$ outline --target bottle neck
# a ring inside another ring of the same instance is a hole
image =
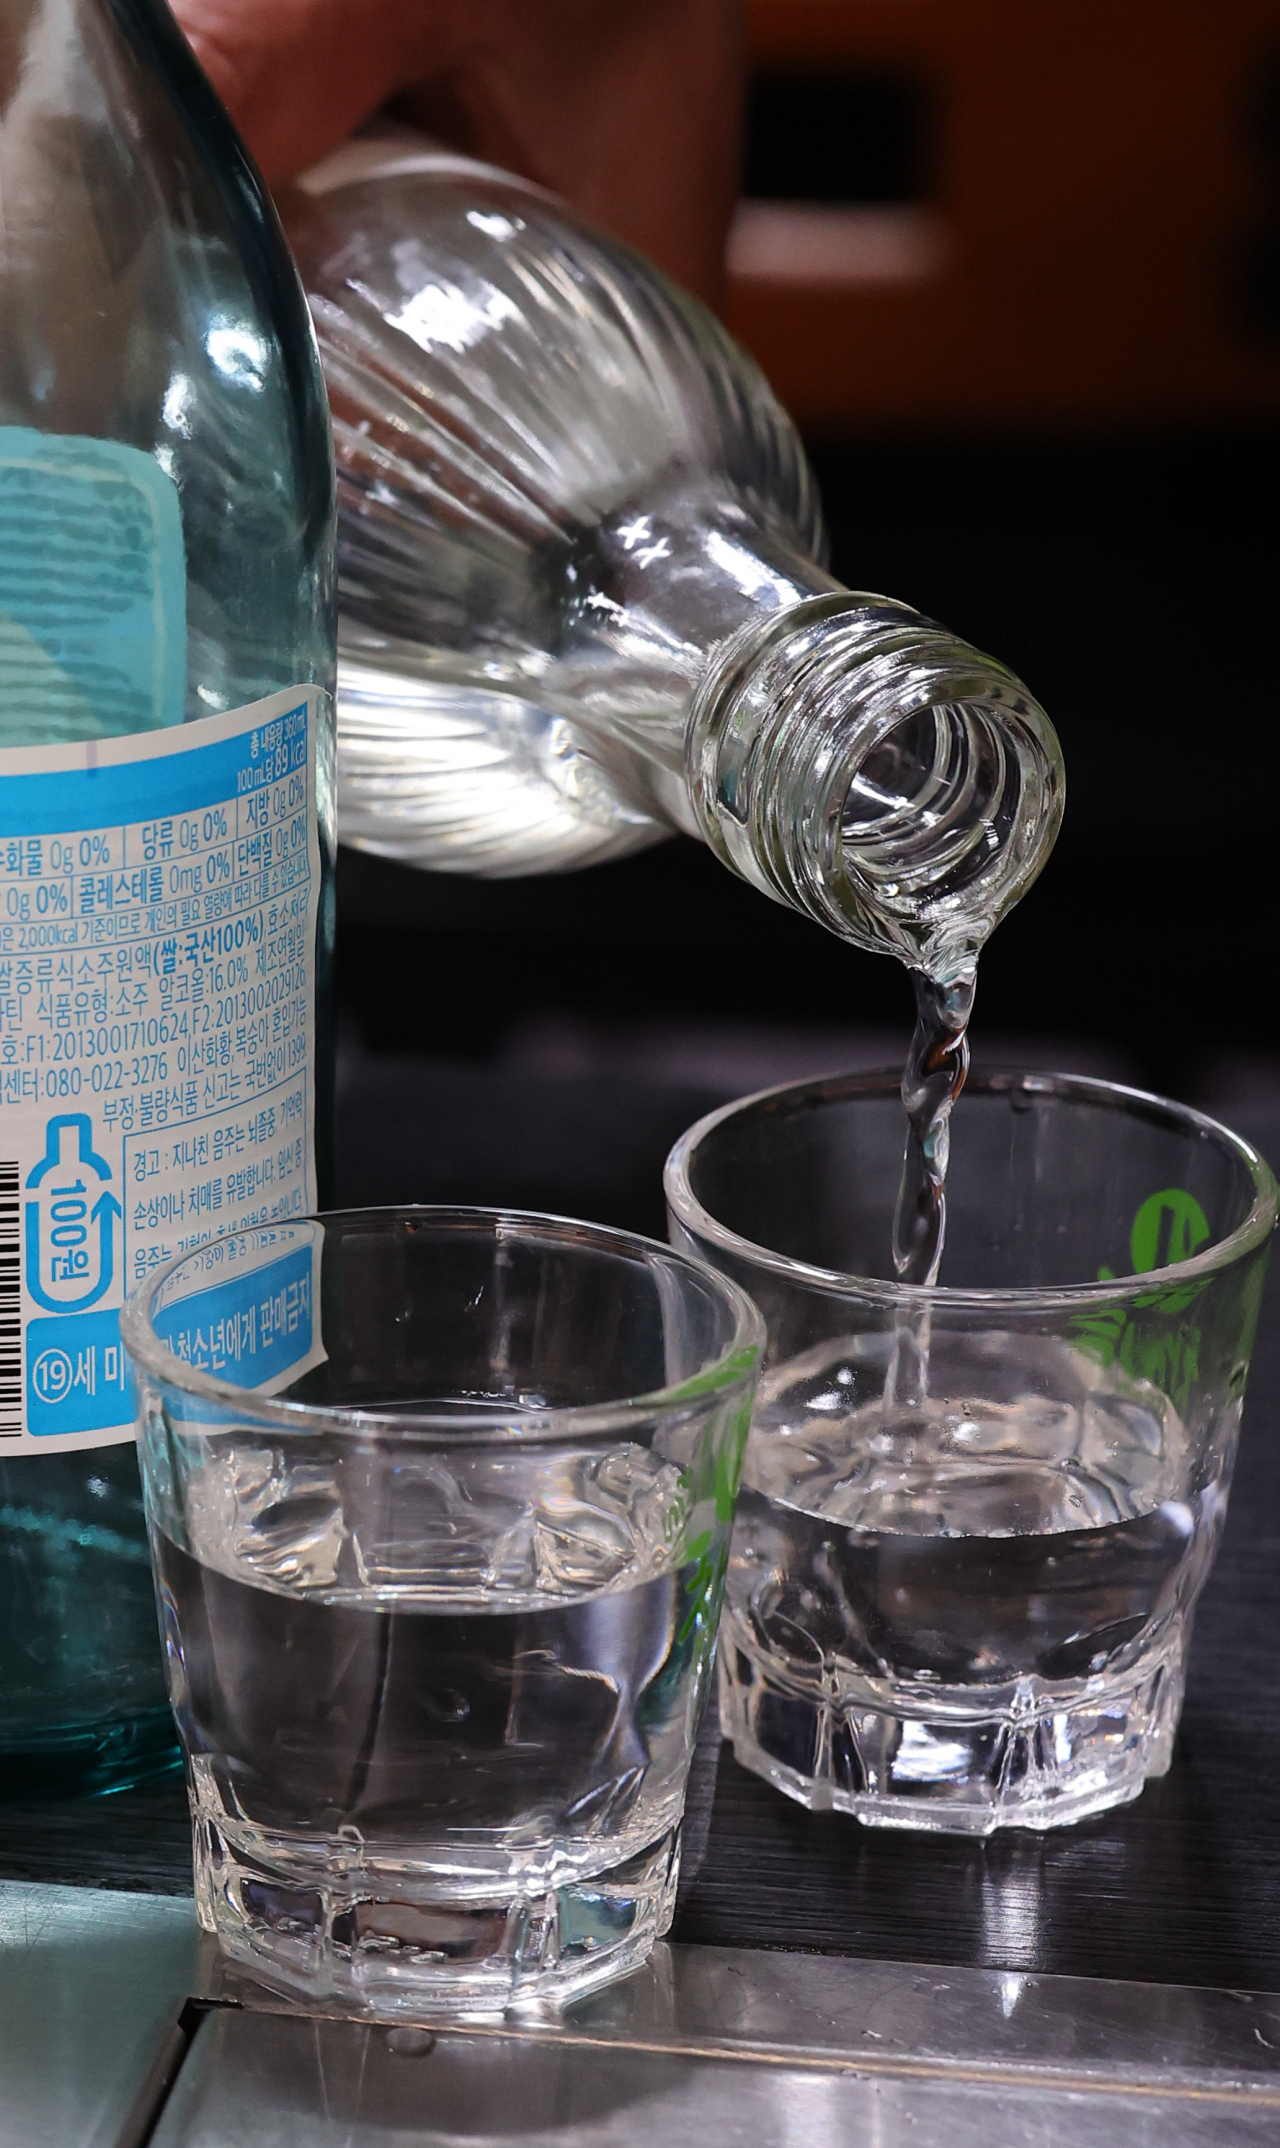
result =
[[[554,624],[554,669],[538,676],[538,695],[593,746],[633,804],[698,838],[704,834],[688,794],[686,751],[689,713],[708,666],[750,626],[839,587],[796,540],[801,533],[778,525],[730,487],[681,482],[640,505],[620,507],[585,537],[567,564]],[[822,545],[821,523],[814,505],[803,537],[817,549]]]
[[[765,892],[864,947],[888,952],[941,981],[969,974],[991,929],[1038,875],[1056,838],[1065,798],[1059,742],[1047,717],[1012,673],[905,606],[866,593],[840,592],[813,597],[744,626],[707,668],[691,711],[686,746],[689,790],[701,834],[725,864]]]

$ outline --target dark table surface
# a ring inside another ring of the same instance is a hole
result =
[[[885,1959],[1280,1991],[1280,1260],[1274,1261],[1264,1305],[1225,1540],[1198,1613],[1185,1711],[1171,1771],[1126,1809],[1044,1837],[1013,1830],[984,1842],[872,1831],[839,1816],[810,1816],[740,1768],[707,1724],[690,1786],[689,1851],[673,1937],[693,1942],[818,1949]],[[356,1070],[343,1088],[339,1194],[342,1200],[499,1198],[488,1179],[505,1169],[505,1199],[658,1229],[658,1173],[669,1141],[715,1097],[620,1087],[607,1097],[565,1080],[530,1101],[526,1086],[406,1063]],[[191,1890],[188,1824],[180,1779],[98,1800],[0,1807],[0,1876],[180,1892]],[[1239,1131],[1280,1159],[1280,1108],[1236,1114]],[[387,1157],[377,1126],[394,1130],[398,1157]]]

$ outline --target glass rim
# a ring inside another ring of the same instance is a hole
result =
[[[971,1288],[948,1285],[917,1285],[818,1267],[754,1242],[716,1219],[693,1192],[689,1169],[700,1143],[726,1122],[775,1103],[813,1104],[899,1093],[901,1070],[883,1069],[809,1078],[764,1089],[721,1106],[699,1119],[676,1140],[664,1166],[664,1189],[671,1216],[694,1237],[777,1278],[858,1300],[962,1310],[1000,1308],[1023,1313],[1126,1302],[1138,1290],[1162,1290],[1207,1280],[1263,1245],[1275,1227],[1280,1196],[1270,1165],[1247,1141],[1208,1115],[1150,1092],[1091,1076],[990,1067],[969,1078],[963,1094],[1002,1094],[1018,1086],[1030,1093],[1057,1096],[1111,1110],[1156,1112],[1180,1128],[1227,1147],[1248,1172],[1254,1191],[1249,1212],[1233,1232],[1188,1259],[1138,1274],[1069,1284]]]
[[[150,1317],[160,1291],[184,1265],[220,1242],[214,1239],[176,1255],[135,1286],[120,1311],[120,1336],[131,1359],[150,1379],[227,1411],[251,1414],[283,1431],[323,1431],[408,1442],[425,1434],[438,1443],[481,1444],[499,1434],[533,1443],[616,1432],[730,1391],[762,1365],[766,1338],[763,1319],[746,1290],[703,1258],[642,1234],[550,1213],[481,1205],[406,1203],[318,1211],[226,1232],[226,1240],[243,1239],[262,1229],[286,1231],[350,1220],[415,1221],[455,1230],[489,1226],[493,1240],[549,1236],[568,1248],[585,1240],[590,1249],[640,1260],[657,1253],[665,1263],[687,1270],[731,1311],[734,1329],[725,1349],[685,1380],[614,1401],[583,1404],[478,1408],[463,1419],[417,1410],[315,1402],[269,1394],[216,1377],[176,1355],[156,1333]]]

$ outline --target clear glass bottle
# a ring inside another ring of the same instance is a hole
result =
[[[326,1079],[333,861],[333,470],[323,383],[301,289],[262,185],[160,0],[0,0],[0,1794],[117,1788],[174,1756],[117,1318],[124,1290],[167,1253],[255,1217],[312,1209],[327,1165],[331,1098]],[[244,1345],[226,1326],[206,1339],[212,1358]]]
[[[441,870],[500,875],[562,869],[624,854],[678,827],[702,838],[746,880],[839,933],[938,976],[960,972],[1048,856],[1064,802],[1061,756],[1050,722],[1007,670],[900,603],[840,588],[824,570],[821,509],[798,437],[758,370],[703,307],[546,194],[509,176],[397,135],[351,142],[290,192],[283,211],[316,323],[334,419],[339,499],[339,812],[345,840]]]

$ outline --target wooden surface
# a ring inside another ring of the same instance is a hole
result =
[[[843,233],[802,218],[794,231],[735,233],[727,318],[802,424],[840,429],[1202,421],[1280,411],[1280,144],[1276,138],[1277,15],[1271,0],[1169,0],[1159,9],[1085,0],[1069,10],[1024,5],[1020,0],[755,0],[750,10],[752,63],[757,73],[858,82],[887,76],[922,101],[928,138],[917,198],[898,209],[850,207]]]
[[[689,1814],[690,1854],[674,1936],[692,1942],[813,1948],[880,1958],[1280,1991],[1280,1261],[1268,1284],[1225,1540],[1203,1599],[1195,1636],[1187,1704],[1171,1774],[1123,1811],[1041,1838],[1014,1831],[985,1843],[869,1831],[839,1817],[810,1817],[740,1769],[707,1727],[695,1767]],[[180,1782],[170,1781],[93,1802],[0,1808],[0,1875],[181,1892],[191,1886],[187,1820]],[[1242,1117],[1239,1130],[1280,1157],[1280,1115]],[[563,1084],[566,1130],[575,1118],[573,1083]],[[657,1115],[651,1137],[666,1138]]]

